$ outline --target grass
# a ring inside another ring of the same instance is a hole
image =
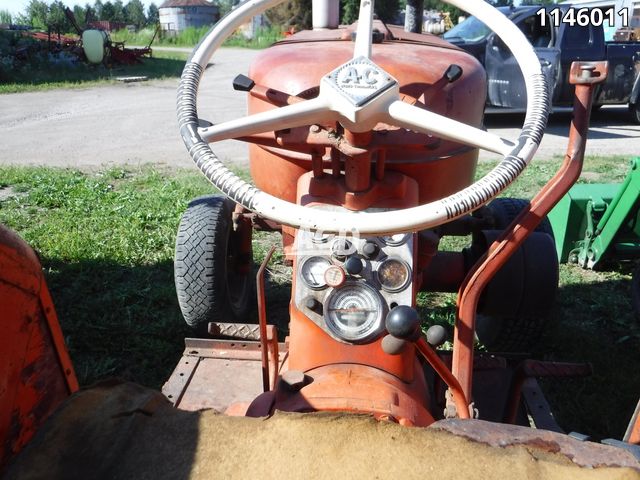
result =
[[[21,93],[31,91],[48,90],[58,88],[85,88],[102,84],[110,84],[117,83],[116,77],[133,76],[145,76],[152,79],[177,78],[181,75],[188,53],[158,51],[153,53],[153,58],[143,58],[142,63],[133,65],[115,65],[110,68],[101,65],[91,65],[80,63],[73,65],[61,64],[57,65],[30,63],[9,71],[0,72],[0,94],[13,93]]]
[[[249,39],[239,32],[231,36],[224,42],[223,46],[228,46],[257,49],[262,49],[283,38],[283,32],[279,27],[257,28],[255,35]],[[207,33],[211,27],[190,27],[175,35],[167,35],[166,33],[160,32],[153,41],[152,46],[161,46],[194,47]],[[123,41],[130,45],[148,45],[151,41],[155,30],[151,28],[146,28],[134,33],[124,29],[112,33],[111,37],[113,41]]]
[[[156,388],[168,377],[182,350],[182,338],[190,333],[183,325],[174,291],[172,271],[173,245],[179,218],[191,198],[213,191],[209,185],[193,171],[162,171],[146,168],[135,170],[113,169],[96,173],[44,168],[0,167],[0,221],[17,231],[39,251],[67,341],[82,384],[86,385],[106,376],[116,375]],[[533,354],[539,359],[592,362],[595,374],[587,379],[546,381],[544,386],[559,421],[565,428],[592,434],[596,437],[621,437],[640,390],[640,379],[633,373],[640,362],[640,328],[630,306],[630,265],[613,263],[601,272],[586,271],[574,266],[561,265],[559,296],[547,332]],[[272,263],[268,311],[284,329],[289,294],[288,270],[276,262]],[[627,158],[590,157],[584,168],[590,181],[620,181],[626,172]],[[528,198],[553,174],[557,161],[533,164],[507,195]],[[425,295],[420,298],[431,322],[451,322],[455,315],[455,298],[451,295]],[[257,262],[279,237],[260,233],[253,244]],[[481,174],[491,165],[480,165]]]

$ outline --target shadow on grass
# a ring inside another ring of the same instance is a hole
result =
[[[181,317],[173,283],[173,265],[170,261],[148,265],[127,266],[105,261],[86,261],[71,263],[43,260],[47,279],[69,350],[81,385],[87,385],[109,376],[116,376],[155,388],[160,388],[171,372],[181,355],[183,348],[183,339],[191,333]]]
[[[593,376],[581,379],[552,379],[543,382],[544,390],[561,426],[568,431],[576,431],[591,435],[596,439],[611,438],[621,439],[640,396],[640,377],[637,373],[640,362],[640,329],[632,308],[629,280],[620,279],[586,284],[572,284],[560,288],[557,298],[557,304],[541,342],[535,352],[536,357],[546,360],[588,362],[593,366]]]
[[[185,324],[178,305],[173,276],[173,263],[169,261],[146,265],[129,266],[107,261],[86,260],[72,263],[43,258],[47,280],[70,353],[81,385],[88,385],[105,378],[115,376],[157,389],[168,379],[184,349],[184,338],[195,336],[194,332]],[[268,322],[277,325],[282,341],[288,332],[288,310],[290,287],[268,273],[266,288]],[[254,308],[254,316],[246,321],[257,323],[257,315]]]

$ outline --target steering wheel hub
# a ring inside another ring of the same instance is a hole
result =
[[[322,80],[322,84],[330,86],[351,102],[353,106],[360,107],[377,97],[383,92],[397,85],[399,83],[381,68],[368,58],[362,56],[353,59],[334,70]]]

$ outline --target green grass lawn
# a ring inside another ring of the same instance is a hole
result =
[[[117,83],[117,77],[140,76],[145,76],[151,79],[176,78],[180,77],[188,54],[179,52],[155,51],[152,58],[143,58],[142,63],[133,65],[115,65],[110,68],[100,65],[92,65],[79,63],[74,66],[51,66],[26,65],[8,73],[6,78],[0,77],[0,94],[7,93],[18,93],[59,88],[86,88],[102,84]]]
[[[183,338],[190,333],[181,320],[174,289],[172,267],[174,239],[179,218],[190,199],[214,191],[196,172],[190,170],[114,169],[96,173],[85,173],[64,169],[0,167],[0,221],[16,231],[40,253],[52,294],[81,384],[86,385],[106,376],[115,375],[158,388],[169,375],[183,348]],[[640,329],[630,306],[630,265],[611,263],[601,272],[586,271],[574,266],[561,265],[560,292],[547,332],[533,354],[540,359],[592,362],[595,374],[588,379],[547,381],[544,385],[561,424],[567,429],[593,434],[597,437],[621,437],[640,393],[640,378],[634,374],[640,361]],[[589,158],[584,168],[590,181],[620,181],[626,173],[628,160],[624,158]],[[553,173],[558,161],[534,164],[508,192],[508,196],[530,197]],[[273,265],[268,310],[281,318],[286,314],[288,295],[287,270]],[[431,322],[454,318],[454,296],[428,295],[421,298],[424,306],[429,307]],[[278,237],[259,235],[254,246],[257,261]],[[484,171],[491,165],[482,165]]]

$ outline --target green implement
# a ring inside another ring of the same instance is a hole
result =
[[[559,261],[577,263],[585,268],[594,269],[603,258],[608,257],[621,260],[640,257],[640,225],[638,218],[640,203],[640,157],[631,160],[631,168],[622,184],[576,184],[570,190],[548,215],[554,234]]]

